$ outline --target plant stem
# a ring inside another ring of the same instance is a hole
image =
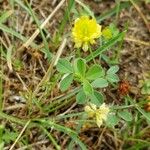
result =
[[[10,121],[17,123],[21,125],[24,125],[26,122],[26,120],[22,120],[18,118],[11,116],[8,115],[2,112],[0,112],[0,118],[4,118]]]
[[[91,54],[94,64],[96,64],[96,63],[92,50],[90,46],[89,49],[89,50]]]

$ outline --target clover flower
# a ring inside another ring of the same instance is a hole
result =
[[[104,102],[98,109],[95,104],[90,103],[89,105],[85,106],[85,112],[87,112],[89,118],[93,118],[96,122],[96,123],[99,128],[102,124],[104,120],[105,122],[107,120],[107,116],[109,112],[110,111],[108,106],[104,105],[106,104]]]
[[[101,27],[98,23],[97,25],[96,19],[92,18],[91,20],[89,16],[81,16],[81,17],[75,20],[75,22],[74,26],[72,30],[72,35],[75,43],[75,47],[78,48],[83,47],[81,48],[85,51],[87,51],[90,44],[94,44],[95,43],[95,39],[99,38],[100,37],[102,33],[101,32]]]
[[[112,38],[113,34],[112,36],[112,32],[108,27],[104,29],[103,28],[102,33],[103,37],[108,40]]]

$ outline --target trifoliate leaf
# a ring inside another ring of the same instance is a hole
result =
[[[86,79],[90,80],[94,80],[100,77],[103,77],[105,74],[104,70],[101,66],[97,65],[92,65],[94,66],[90,67],[86,74]]]
[[[132,115],[129,111],[125,110],[124,111],[120,111],[118,112],[118,116],[125,120],[126,121],[132,121],[133,117],[132,119]]]
[[[64,91],[68,89],[71,84],[73,80],[73,74],[70,74],[66,76],[60,83],[60,87],[61,91]]]
[[[109,127],[113,127],[118,124],[119,120],[119,118],[114,114],[108,114],[107,121],[106,119],[106,123]]]
[[[75,60],[74,67],[75,73],[81,75],[83,78],[85,76],[86,68],[86,64],[84,59],[79,58]]]
[[[57,70],[62,73],[72,73],[73,71],[73,69],[70,62],[68,60],[64,59],[60,59],[58,62],[58,63],[56,67]]]
[[[112,66],[108,69],[107,74],[114,74],[118,72],[119,68],[116,64],[115,66]]]
[[[108,74],[107,73],[106,78],[110,83],[114,83],[119,82],[119,77],[115,74]]]
[[[99,78],[97,79],[92,82],[92,86],[95,88],[104,88],[108,86],[108,81],[106,79],[102,78]]]
[[[96,105],[97,106],[101,106],[99,105],[103,104],[104,98],[103,94],[97,91],[93,91],[95,92],[90,96],[91,102],[92,103]]]
[[[90,83],[86,80],[84,80],[83,83],[83,89],[86,95],[90,95],[93,94],[93,89]]]
[[[76,100],[78,104],[85,104],[87,100],[86,101],[86,96],[83,90],[84,89],[80,90],[78,94],[76,96]]]

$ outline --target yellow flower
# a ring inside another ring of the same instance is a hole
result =
[[[112,33],[110,29],[108,28],[106,28],[102,30],[102,34],[105,39],[107,39],[107,40],[112,38]]]
[[[106,104],[104,102],[98,109],[95,104],[90,103],[89,105],[85,106],[85,112],[87,112],[89,118],[93,118],[96,122],[96,123],[99,128],[102,124],[104,120],[105,122],[107,118],[107,116],[109,112],[110,111],[108,106],[104,105]]]
[[[81,17],[75,20],[75,23],[73,28],[72,31],[73,38],[75,43],[75,47],[79,48],[80,46],[85,51],[89,50],[88,49],[89,44],[93,44],[95,43],[95,39],[99,38],[101,35],[101,27],[98,23],[97,25],[96,19],[92,18],[91,20],[89,17],[90,16],[81,16]]]

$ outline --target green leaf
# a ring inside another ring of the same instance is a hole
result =
[[[109,26],[110,30],[112,31],[113,35],[114,36],[118,35],[119,31],[116,26],[115,24],[111,23]]]
[[[142,94],[145,94],[150,95],[150,79],[148,79],[144,81],[141,91]]]
[[[57,125],[54,121],[41,119],[40,121],[40,119],[38,120],[43,126],[43,124],[48,127],[52,127],[56,130],[61,131],[59,132],[63,132],[68,135],[72,138],[74,142],[80,146],[82,150],[87,150],[86,146],[82,143],[78,137],[78,133],[75,131],[71,129],[64,126],[62,126],[58,124]]]
[[[115,66],[110,67],[107,72],[107,74],[114,74],[118,72],[119,68],[116,64]]]
[[[101,15],[97,17],[97,22],[100,23],[105,20],[105,19],[110,18],[117,13],[116,9],[118,9],[116,8],[118,7],[116,3],[115,7],[112,8],[107,11],[104,11]],[[131,4],[128,0],[127,2],[122,1],[120,4],[120,6],[118,12],[122,12],[121,11],[126,8],[130,8]]]
[[[59,32],[57,33],[62,34],[64,30],[64,28],[65,28],[70,16],[71,11],[73,8],[75,1],[73,0],[69,0],[67,5],[69,6],[65,9],[65,10],[62,20],[59,22],[61,23],[59,27]]]
[[[64,59],[60,59],[58,62],[57,66],[56,67],[59,72],[64,73],[72,73],[73,71],[71,64],[68,60]]]
[[[7,25],[1,24],[0,23],[0,28],[2,31],[12,35],[23,41],[25,43],[28,39],[22,35],[18,32],[17,32],[9,27],[5,26]],[[48,53],[45,48],[43,48],[39,49],[39,50],[44,53],[46,58],[48,58],[48,60],[51,60],[53,56],[53,54],[49,51]],[[31,44],[31,48],[32,47],[36,49],[39,47],[38,45],[32,42]]]
[[[4,148],[4,142],[1,142],[0,145],[0,150],[3,150]]]
[[[107,121],[106,119],[106,123],[109,127],[113,127],[118,124],[119,120],[119,118],[114,114],[108,114]]]
[[[96,79],[96,80],[92,82],[92,86],[95,88],[104,88],[108,86],[108,81],[107,80],[102,78],[100,78]]]
[[[68,89],[71,84],[73,80],[73,74],[70,74],[66,76],[60,83],[60,87],[61,91],[64,91]]]
[[[76,96],[76,100],[78,104],[85,104],[86,102],[86,96],[83,90],[84,89],[80,90],[78,94]]]
[[[90,83],[86,80],[84,80],[83,85],[83,89],[86,95],[89,95],[93,94],[93,89]]]
[[[90,80],[94,80],[105,75],[104,69],[100,66],[98,65],[94,65],[90,67],[86,74],[86,79]]]
[[[107,80],[111,83],[119,82],[119,77],[115,74],[107,74],[106,77]]]
[[[13,141],[13,143],[18,136],[18,133],[17,132],[13,132],[12,130],[12,132],[8,130],[7,131],[6,129],[5,134],[4,133],[2,138],[4,142],[5,140],[5,143],[9,144],[9,143]]]
[[[129,101],[131,101],[129,102],[135,106],[135,107],[143,116],[144,117],[146,118],[149,123],[150,121],[150,113],[148,113],[145,111],[139,106],[137,105],[139,104],[137,104],[133,101],[134,100],[129,97],[124,98],[127,99]]]
[[[104,98],[103,94],[97,91],[93,91],[95,92],[90,96],[91,102],[97,106],[101,106],[99,105],[103,104]]]
[[[78,74],[82,76],[83,78],[85,76],[86,68],[86,64],[84,59],[79,58],[75,60],[74,69],[76,74]]]
[[[125,37],[124,36],[126,32],[126,31],[119,33],[118,35],[111,39],[103,45],[98,48],[98,49],[93,52],[93,54],[88,55],[86,58],[86,62],[88,62],[92,60],[92,59],[97,57],[98,56],[99,56],[104,52],[108,50],[119,41],[121,41],[119,40],[123,38],[121,37]]]
[[[0,14],[0,23],[5,23],[5,20],[6,22],[8,18],[13,14],[13,10],[8,10],[10,11],[5,11]]]
[[[82,14],[85,15],[86,15],[90,16],[94,18],[94,14],[93,11],[91,11],[89,7],[85,4],[80,1],[77,2],[83,7],[83,8],[86,14]]]
[[[125,110],[124,111],[120,111],[118,112],[118,116],[125,120],[126,121],[132,121],[133,117],[132,119],[132,115],[129,111]]]

